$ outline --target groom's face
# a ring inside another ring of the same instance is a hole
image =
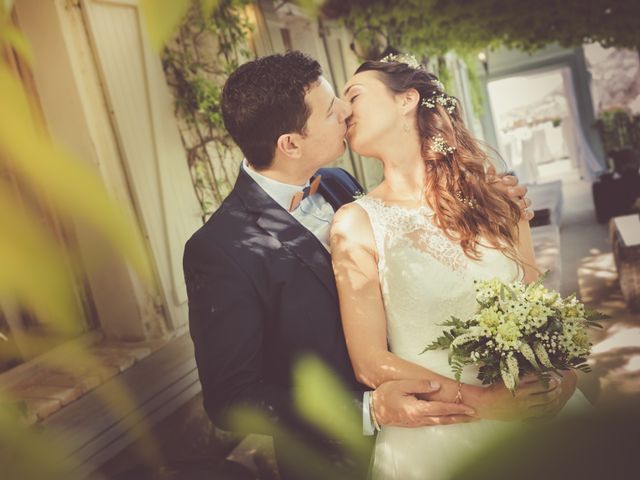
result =
[[[305,134],[301,141],[303,161],[310,167],[320,168],[334,161],[344,153],[345,147],[344,137],[346,132],[346,119],[351,115],[351,108],[349,104],[338,98],[327,80],[321,76],[309,89],[305,96],[305,100],[311,112],[306,124]]]

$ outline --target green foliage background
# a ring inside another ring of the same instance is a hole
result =
[[[252,28],[244,9],[250,4],[250,0],[222,0],[215,9],[208,10],[195,3],[188,9],[175,34],[162,50],[162,60],[167,80],[175,98],[176,115],[186,126],[181,133],[194,188],[201,206],[203,219],[213,212],[233,187],[240,159],[237,149],[224,128],[220,105],[222,87],[228,75],[251,56],[248,37]]]

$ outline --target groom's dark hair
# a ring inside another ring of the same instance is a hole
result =
[[[306,122],[311,112],[304,98],[311,84],[318,80],[322,73],[319,63],[312,58],[298,51],[291,51],[285,54],[279,54],[262,57],[244,64],[232,73],[223,87],[221,106],[224,123],[226,128],[251,165],[257,169],[270,167],[274,157],[277,139],[284,134],[293,132],[304,134]]]

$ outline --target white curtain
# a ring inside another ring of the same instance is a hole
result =
[[[519,180],[523,183],[536,183],[539,178],[539,172],[536,160],[536,147],[533,136],[532,137],[522,140],[521,144],[522,150],[522,160],[520,164],[514,167],[514,170]]]
[[[600,163],[594,154],[585,136],[580,123],[576,120],[580,118],[575,95],[571,70],[568,67],[561,70],[563,76],[565,93],[568,105],[570,115],[565,121],[569,124],[564,131],[569,150],[572,155],[572,163],[576,162],[582,178],[589,181],[593,181],[597,178],[598,174],[604,170],[604,166]]]
[[[544,126],[539,125],[534,129],[532,139],[534,150],[534,160],[536,164],[546,163],[552,160],[553,156],[549,147],[547,140],[546,132]]]
[[[536,183],[539,178],[539,171],[537,165],[537,159],[542,156],[546,147],[548,153],[548,147],[543,137],[537,136],[536,139],[535,131],[529,127],[523,127],[508,132],[504,137],[502,145],[502,151],[509,167],[513,170],[521,183],[530,184]]]

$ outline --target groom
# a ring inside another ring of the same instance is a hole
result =
[[[227,80],[222,95],[222,110],[226,128],[245,155],[234,189],[212,216],[187,242],[184,254],[184,272],[188,291],[190,328],[207,414],[219,428],[230,429],[228,414],[234,406],[245,405],[258,407],[273,419],[309,441],[316,442],[320,435],[297,415],[293,403],[292,368],[300,357],[311,353],[322,360],[352,392],[354,402],[363,414],[363,430],[372,432],[372,416],[381,425],[421,426],[469,421],[473,411],[465,405],[423,401],[415,395],[432,393],[440,387],[419,381],[393,381],[382,385],[374,392],[375,412],[368,412],[369,402],[362,403],[364,387],[355,380],[342,331],[338,300],[329,251],[328,234],[334,212],[363,189],[347,171],[326,167],[344,152],[345,121],[351,113],[350,105],[336,97],[316,61],[296,51],[257,59],[239,67]],[[526,189],[511,177],[496,183],[496,188],[511,188],[513,198],[524,196]],[[277,437],[275,443],[282,478],[299,478],[285,468]]]

